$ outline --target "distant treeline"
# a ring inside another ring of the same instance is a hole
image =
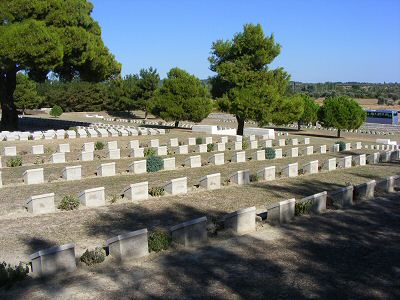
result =
[[[382,100],[387,99],[397,100],[400,99],[400,83],[365,83],[349,82],[345,83],[339,82],[313,83],[290,82],[288,92],[293,94],[300,93],[304,93],[315,98],[345,95],[355,98],[374,98]]]

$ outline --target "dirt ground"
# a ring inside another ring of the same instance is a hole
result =
[[[399,299],[400,295],[400,231],[400,192],[388,195],[380,195],[376,199],[360,203],[347,210],[329,210],[322,215],[296,217],[294,221],[281,227],[275,227],[265,224],[254,233],[228,239],[218,236],[210,239],[204,246],[195,248],[179,248],[154,254],[140,261],[128,262],[122,265],[110,259],[96,267],[82,267],[73,273],[60,275],[46,280],[29,279],[18,284],[9,291],[2,290],[0,296],[4,299],[270,299]]]

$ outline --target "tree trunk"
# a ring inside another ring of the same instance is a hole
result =
[[[144,115],[145,120],[147,120],[148,112],[149,111],[145,110],[145,117]]]
[[[339,129],[337,129],[337,138],[341,138],[340,137],[341,130]]]
[[[175,128],[178,128],[179,122],[180,121],[175,121]]]
[[[301,129],[301,124],[302,123],[298,122],[298,131],[302,130]]]
[[[246,120],[239,118],[241,117],[236,116],[236,117],[238,124],[237,131],[237,135],[239,135],[243,136],[244,128],[244,121]]]
[[[2,130],[10,130],[10,131],[18,129],[18,115],[14,101],[14,97],[13,95],[16,88],[16,68],[14,67],[5,71],[0,73],[0,83],[1,103],[2,115],[1,122],[1,126]]]

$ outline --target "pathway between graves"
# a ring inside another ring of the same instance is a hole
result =
[[[348,210],[330,210],[322,215],[297,217],[295,221],[282,227],[273,227],[266,225],[255,233],[235,238],[228,239],[221,237],[214,238],[208,245],[198,248],[169,251],[150,256],[141,262],[132,262],[121,265],[111,261],[90,269],[81,269],[74,273],[53,278],[47,282],[32,280],[22,282],[2,296],[18,299],[157,299],[189,299],[193,298],[242,299],[298,299],[307,298],[330,299],[400,299],[400,263],[400,192],[388,195],[381,195],[375,199],[361,203]]]

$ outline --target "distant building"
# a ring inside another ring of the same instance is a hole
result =
[[[398,125],[398,111],[396,110],[366,110],[367,116],[366,123],[372,123],[387,124]]]

